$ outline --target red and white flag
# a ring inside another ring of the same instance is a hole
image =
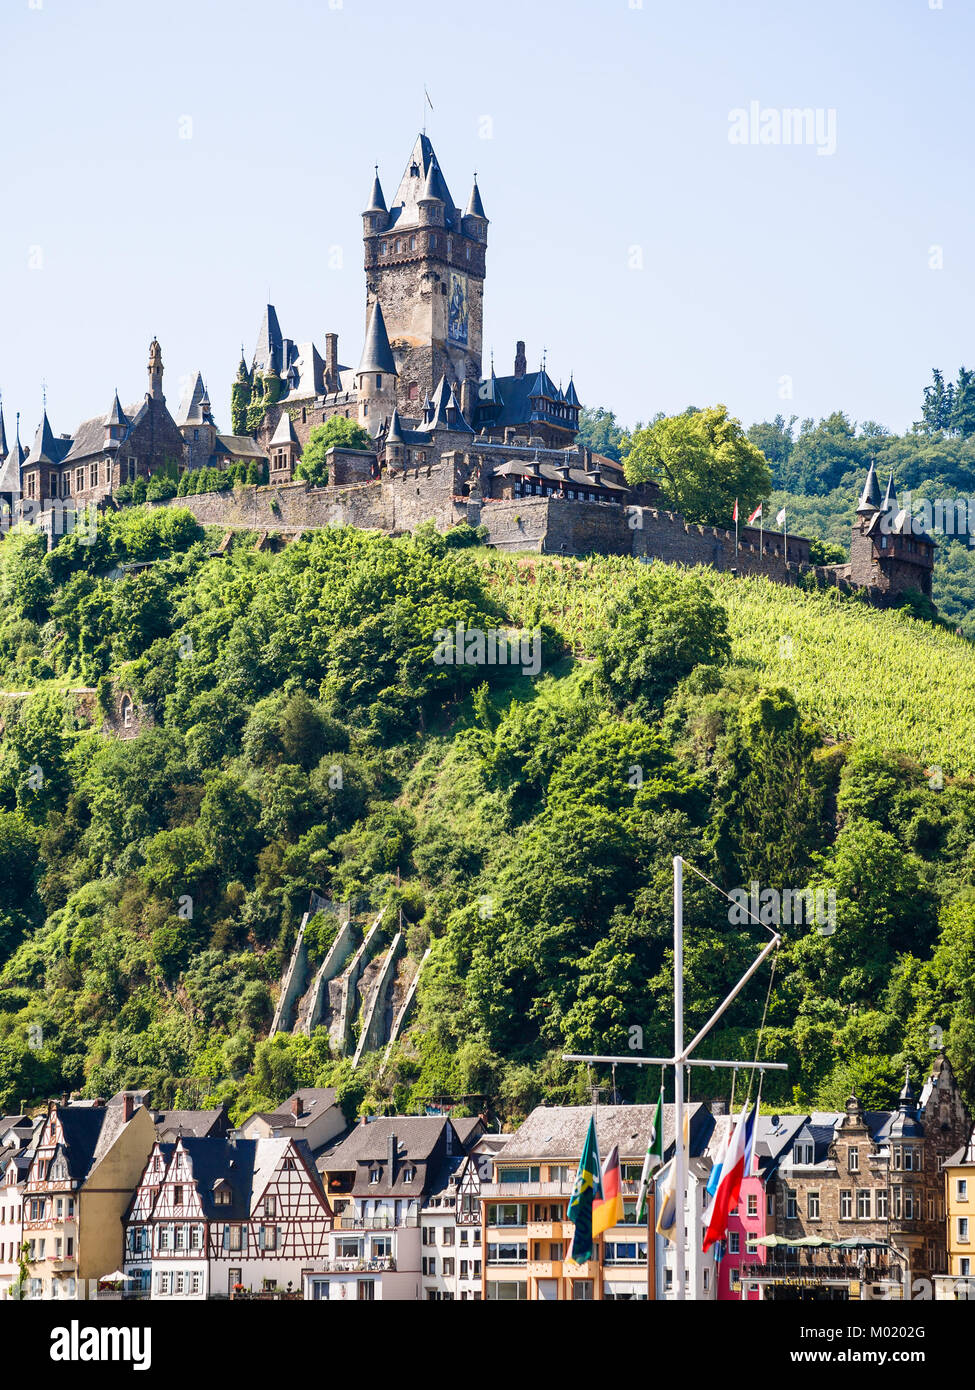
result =
[[[733,517],[733,521],[737,524],[739,517],[739,505],[737,497],[734,504]]]
[[[720,1180],[710,1212],[710,1218],[703,1242],[704,1253],[717,1241],[723,1239],[727,1230],[729,1214],[738,1199],[744,1171],[746,1116],[748,1107],[747,1102],[742,1109],[723,1159]]]
[[[763,503],[760,503],[750,515],[747,520],[747,524],[750,525],[754,523],[756,519],[762,516]]]

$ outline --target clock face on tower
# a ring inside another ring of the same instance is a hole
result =
[[[450,270],[448,294],[448,316],[447,335],[449,341],[466,346],[468,342],[468,288],[466,276]]]

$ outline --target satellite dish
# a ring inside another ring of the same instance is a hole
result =
[[[780,1116],[776,1115],[771,1116],[771,1122],[773,1126],[777,1128],[780,1123]]]

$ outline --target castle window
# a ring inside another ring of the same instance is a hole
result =
[[[437,245],[437,238],[436,234],[432,234],[430,238],[430,245],[431,249],[436,249]]]
[[[127,465],[128,481],[134,481],[136,476],[136,459],[131,457],[127,459]]]
[[[307,411],[306,407],[302,407],[301,416],[302,414],[302,424],[307,423]]]
[[[416,249],[416,236],[413,234],[410,238],[410,249],[411,251]]]
[[[382,385],[383,379],[381,374],[377,374],[376,379],[376,386],[377,390],[382,390]]]
[[[84,467],[80,467],[76,469],[75,478],[76,489],[79,494],[84,490]]]
[[[194,441],[197,441],[199,438],[199,430],[196,428],[194,428],[193,435]]]
[[[380,254],[385,255],[388,253],[388,244],[385,240],[380,243]]]
[[[419,387],[417,382],[410,382],[408,390],[408,397],[410,401],[418,399]]]
[[[401,253],[402,249],[402,239],[397,237],[395,245],[395,249],[397,253]]]
[[[452,252],[452,239],[449,237],[447,237],[446,248],[447,254],[448,259]]]
[[[466,258],[469,262],[471,258],[471,249],[469,245],[466,249]]]

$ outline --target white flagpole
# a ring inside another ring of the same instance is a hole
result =
[[[674,1243],[676,1267],[675,1272],[675,1294],[677,1302],[685,1299],[685,1190],[686,1182],[683,1143],[684,1087],[683,1056],[684,1047],[683,1000],[683,862],[680,856],[674,856],[674,1047],[675,1069],[675,1224]]]

